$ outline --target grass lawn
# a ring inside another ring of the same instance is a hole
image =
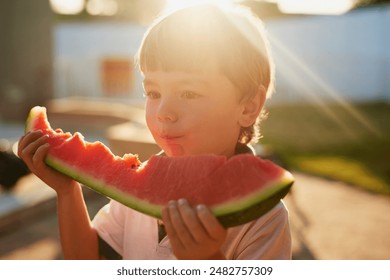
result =
[[[312,105],[303,105],[273,106],[268,108],[268,118],[262,122],[261,127],[262,138],[260,142],[277,154],[290,170],[297,170],[322,176],[328,178],[343,181],[374,192],[390,195],[390,103],[366,103],[364,104],[350,104],[346,106],[329,104],[320,106]]]

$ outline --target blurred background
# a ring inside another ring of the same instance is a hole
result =
[[[265,22],[276,67],[276,91],[265,107],[268,117],[261,124],[262,139],[256,147],[260,154],[292,170],[297,179],[295,187],[286,199],[291,213],[294,245],[293,258],[298,259],[390,259],[390,219],[387,214],[390,210],[390,31],[390,1],[370,0],[299,0],[247,1],[215,0],[220,4],[240,4],[248,7]],[[0,0],[0,234],[0,259],[60,259],[54,193],[26,169],[24,165],[15,155],[16,144],[23,132],[25,119],[32,105],[45,105],[48,109],[49,119],[52,125],[72,132],[81,131],[88,140],[99,140],[109,145],[114,153],[137,152],[143,161],[158,150],[146,128],[143,116],[143,103],[141,77],[134,67],[133,57],[149,24],[163,9],[175,9],[194,1],[165,0]],[[85,189],[85,197],[92,216],[107,199]]]

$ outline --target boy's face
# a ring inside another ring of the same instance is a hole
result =
[[[211,154],[225,155],[229,157],[233,156],[240,130],[239,119],[242,113],[243,108],[239,101],[239,94],[231,82],[224,76],[217,73],[197,73],[156,71],[156,72],[145,72],[144,87],[146,98],[146,118],[147,124],[155,140],[168,156]]]

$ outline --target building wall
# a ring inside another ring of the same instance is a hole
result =
[[[0,118],[9,119],[24,119],[31,105],[38,104],[52,97],[52,13],[49,6],[49,1],[45,0],[28,1],[18,0],[11,1],[0,1],[0,110]]]
[[[276,68],[276,93],[271,102],[315,102],[323,100],[341,102],[345,100],[361,101],[372,100],[390,100],[390,28],[390,5],[358,10],[339,16],[312,16],[280,19],[272,21],[267,21],[266,26],[270,37]]]

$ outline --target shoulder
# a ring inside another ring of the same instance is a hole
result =
[[[255,220],[243,225],[231,228],[229,227],[227,241],[225,244],[225,248],[227,256],[232,259],[291,259],[291,237],[288,214],[288,210],[282,201],[261,217]]]

